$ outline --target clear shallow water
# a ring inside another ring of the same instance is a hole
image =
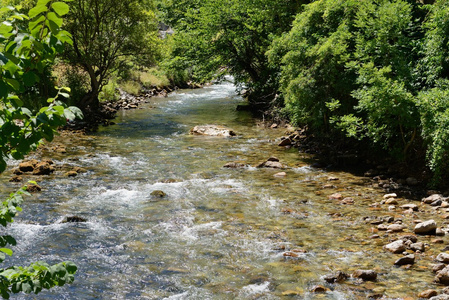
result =
[[[432,274],[427,268],[429,259],[423,256],[410,271],[391,266],[398,257],[381,250],[392,235],[376,240],[367,239],[376,230],[362,219],[367,216],[394,216],[408,222],[410,217],[386,210],[371,210],[369,205],[382,199],[382,192],[366,185],[365,179],[345,173],[327,173],[310,167],[308,158],[293,149],[287,150],[276,146],[274,139],[282,135],[282,129],[273,130],[257,126],[257,122],[244,112],[235,112],[235,106],[243,100],[234,94],[234,86],[227,83],[196,90],[177,91],[167,98],[155,99],[141,109],[121,112],[116,120],[117,125],[102,128],[93,136],[62,138],[68,154],[43,153],[60,165],[81,166],[89,171],[74,178],[65,178],[61,172],[40,179],[44,191],[28,199],[24,205],[24,211],[9,229],[18,241],[14,256],[8,263],[23,265],[39,259],[52,263],[71,259],[80,267],[74,284],[39,294],[36,299],[341,299],[366,299],[367,295],[381,292],[389,299],[414,295],[431,286]],[[316,284],[325,285],[322,276],[339,269],[349,273],[359,268],[379,271],[378,283],[362,283],[350,280],[340,285],[326,285],[331,290],[324,294],[313,294],[308,291]],[[239,161],[254,165],[274,155],[289,167],[285,178],[273,177],[279,170],[249,168],[234,170],[221,168],[226,162]],[[191,127],[201,124],[217,124],[232,127],[239,135],[233,138],[202,137],[187,135]],[[341,205],[327,197],[336,191],[355,200],[356,205]],[[73,215],[84,217],[89,222],[60,224],[63,217]],[[6,173],[2,180],[4,194],[18,187],[8,182]],[[153,190],[163,190],[169,197],[155,200],[150,194]],[[284,256],[285,251],[305,250],[294,258]],[[330,176],[339,177],[338,182],[328,182]],[[328,183],[335,185],[333,189],[322,189]],[[17,296],[27,300],[33,296]]]

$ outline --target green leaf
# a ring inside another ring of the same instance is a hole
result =
[[[29,18],[33,18],[42,13],[47,11],[48,9],[46,5],[47,4],[42,4],[44,5],[38,5],[31,9],[28,14]]]
[[[5,248],[0,248],[0,251],[10,256],[14,255],[13,254],[13,251],[11,249]]]
[[[53,12],[51,12],[47,14],[47,19],[55,23],[58,27],[58,28],[62,26],[63,22],[64,21]]]
[[[5,80],[9,85],[13,87],[16,92],[20,91],[20,89],[21,85],[20,85],[19,81],[18,81],[14,79],[12,79],[6,78]]]
[[[28,87],[32,86],[37,82],[39,81],[39,77],[33,72],[31,71],[27,71],[29,72],[24,73],[23,77],[24,85]]]
[[[62,16],[68,13],[69,11],[69,7],[66,3],[62,2],[55,2],[51,4],[51,6],[56,13],[60,16]]]

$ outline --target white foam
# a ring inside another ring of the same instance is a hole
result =
[[[261,284],[256,284],[248,285],[243,287],[242,290],[243,295],[240,296],[247,296],[261,294],[269,292],[270,281],[267,281]]]

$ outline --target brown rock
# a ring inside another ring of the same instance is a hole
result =
[[[354,204],[354,200],[350,197],[347,197],[343,199],[340,203],[344,205],[352,205]]]
[[[267,168],[271,168],[280,169],[284,168],[282,164],[280,162],[272,161],[268,161],[264,163],[263,167]]]
[[[85,173],[88,171],[84,168],[80,167],[74,167],[73,170],[74,171],[78,173],[78,174]]]
[[[423,252],[425,251],[425,248],[424,243],[420,242],[416,242],[418,243],[413,243],[409,246],[411,250],[416,251],[414,252],[418,251]]]
[[[375,281],[377,278],[377,273],[373,270],[362,270],[361,269],[354,271],[354,273],[352,275],[353,278],[359,278],[365,281]]]
[[[311,288],[313,289],[309,290],[313,293],[324,293],[328,291],[329,289],[325,287],[320,285],[317,285]]]
[[[436,273],[440,271],[446,267],[446,264],[442,263],[439,263],[431,265],[432,271],[432,272]]]
[[[394,198],[388,198],[385,202],[385,204],[393,205],[397,205],[398,203],[398,201]]]
[[[23,178],[21,176],[15,175],[14,176],[10,178],[9,182],[22,182],[23,180]]]
[[[439,271],[437,273],[435,277],[435,282],[446,285],[449,285],[449,266],[446,266],[446,267]]]
[[[432,289],[428,289],[428,290],[423,291],[418,294],[418,297],[421,298],[429,299],[430,298],[438,295],[438,292],[437,291]]]
[[[324,275],[324,280],[329,283],[339,283],[345,281],[349,276],[345,273],[341,271],[337,271],[336,273],[326,275],[325,277]]]
[[[406,205],[401,205],[400,208],[405,209],[410,209],[414,211],[418,211],[418,207],[419,209],[418,205],[414,204],[404,204]]]
[[[30,183],[30,184],[27,185],[27,191],[32,193],[39,192],[43,189],[39,186],[40,185]]]
[[[162,198],[167,196],[166,193],[160,190],[156,190],[150,193],[152,194],[149,194],[153,197]]]
[[[427,197],[422,199],[422,203],[423,202],[427,204],[430,204],[434,202],[439,200],[442,201],[446,199],[440,194],[433,194]]]
[[[280,172],[273,175],[275,177],[283,177],[287,176],[287,173],[285,172]]]
[[[287,139],[283,139],[278,145],[279,146],[288,146],[292,145],[292,142],[290,138],[285,138]]]
[[[51,174],[55,170],[54,166],[53,166],[47,162],[39,162],[35,167],[33,171],[33,175],[47,175]]]
[[[64,174],[66,177],[75,177],[79,174],[75,171],[69,171]]]
[[[23,173],[23,172],[19,170],[21,169],[15,169],[11,172],[15,175],[22,175]]]
[[[237,135],[235,133],[235,132],[228,128],[223,126],[215,125],[204,125],[200,126],[195,126],[192,130],[191,128],[190,134],[196,135],[215,136],[228,137]]]
[[[31,172],[33,171],[35,166],[37,165],[37,161],[36,160],[32,160],[30,161],[25,161],[19,164],[19,170],[22,172]]]

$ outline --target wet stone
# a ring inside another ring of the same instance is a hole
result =
[[[449,254],[447,253],[441,253],[436,257],[436,261],[442,263],[448,264],[449,262]]]
[[[444,284],[445,285],[449,285],[449,266],[446,266],[446,267],[436,273],[435,280],[436,283]]]
[[[434,273],[436,273],[440,271],[446,267],[446,264],[442,263],[439,263],[431,265],[432,271]]]
[[[407,256],[402,257],[395,261],[394,265],[401,266],[406,265],[410,265],[414,264],[415,260],[415,255],[411,254],[409,255],[405,255]]]
[[[435,194],[431,195],[427,197],[422,199],[422,203],[423,202],[427,204],[430,204],[434,202],[434,201],[441,200],[441,201],[445,199],[441,194]]]
[[[75,171],[69,171],[64,174],[66,177],[75,177],[79,174]]]
[[[429,299],[430,298],[438,295],[438,292],[437,291],[432,289],[428,289],[428,290],[423,291],[418,294],[418,297],[421,298]]]
[[[160,190],[154,190],[156,191],[152,191],[150,195],[153,197],[158,198],[162,198],[167,196],[168,195],[164,192]]]
[[[416,251],[414,252],[418,251],[423,252],[425,251],[425,248],[424,243],[420,242],[416,242],[418,243],[413,243],[409,246],[411,250]]]
[[[313,293],[324,293],[328,291],[329,289],[325,287],[320,285],[317,285],[311,288],[313,289],[309,290]]]
[[[336,273],[325,275],[323,279],[327,282],[330,283],[340,283],[346,280],[349,276],[345,273],[341,271],[337,271]]]
[[[36,184],[28,184],[27,187],[27,191],[32,193],[39,192],[43,189],[38,185]]]
[[[68,216],[66,217],[65,217],[63,221],[60,223],[72,223],[87,222],[87,219],[82,217],[76,216]]]
[[[400,224],[392,224],[387,227],[387,230],[394,232],[402,232],[406,227],[404,225]]]
[[[376,272],[373,270],[362,270],[361,269],[354,271],[354,273],[352,275],[353,278],[357,278],[361,279],[365,281],[375,281],[377,278],[377,272]]]
[[[23,180],[23,178],[21,176],[15,175],[14,176],[10,178],[9,182],[22,182]]]
[[[244,168],[248,165],[242,163],[234,162],[231,162],[227,163],[222,167],[227,168],[236,169],[240,168]]]

